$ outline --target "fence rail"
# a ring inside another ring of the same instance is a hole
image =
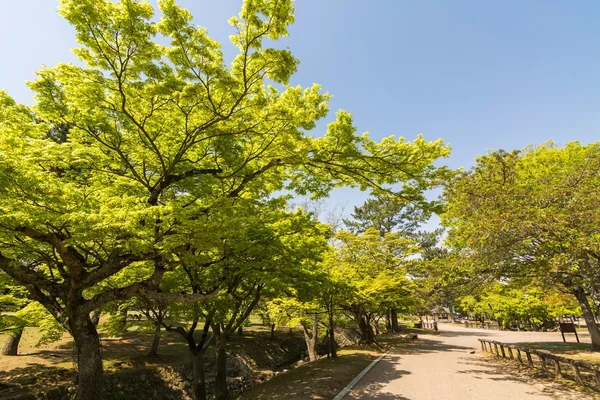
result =
[[[600,365],[594,364],[579,360],[575,360],[567,357],[556,355],[544,350],[529,349],[519,345],[505,343],[481,338],[477,340],[481,343],[482,350],[504,358],[515,359],[516,352],[516,359],[522,364],[532,368],[536,368],[533,356],[537,356],[539,367],[542,371],[549,373],[553,372],[556,378],[570,378],[580,385],[590,384],[596,387],[600,387]],[[572,374],[565,372],[562,367],[565,364],[571,367]],[[549,364],[551,368],[548,368]]]
[[[422,322],[422,327],[425,329],[429,329],[431,330],[438,331],[438,325],[436,321],[431,322],[425,321]]]
[[[464,321],[464,324],[466,328],[479,328],[496,330],[500,330],[500,328],[497,322],[489,322],[469,321]]]

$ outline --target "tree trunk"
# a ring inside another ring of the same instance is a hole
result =
[[[18,348],[20,340],[22,336],[23,331],[24,327],[20,327],[14,332],[8,335],[8,336],[2,349],[1,354],[9,356],[16,356],[18,353]]]
[[[94,400],[102,398],[102,384],[103,374],[102,361],[100,351],[100,341],[97,331],[88,314],[75,313],[69,321],[71,331],[77,351],[77,364],[78,368],[77,383],[76,400]]]
[[[216,362],[215,394],[215,400],[226,400],[228,396],[227,384],[226,353],[226,337],[225,332],[221,332],[221,329],[217,329],[218,337],[217,343]]]
[[[151,348],[148,354],[149,357],[153,357],[157,356],[158,352],[159,345],[160,339],[160,325],[158,322],[155,326],[155,328],[154,335],[152,343]]]
[[[193,382],[192,382],[195,400],[206,400],[207,397],[205,380],[204,359],[204,352],[200,349],[191,354],[192,359],[193,371]]]
[[[237,334],[238,336],[242,336],[244,335],[243,332],[243,327],[241,325],[238,327]]]
[[[121,325],[120,329],[124,332],[128,331],[127,330],[127,321],[128,309],[126,308],[119,310],[120,318],[120,323]]]
[[[388,332],[392,332],[391,317],[391,311],[387,313],[386,312],[385,321],[386,331]]]
[[[317,360],[318,357],[316,347],[316,342],[318,334],[318,329],[317,316],[318,315],[314,314],[312,320],[312,333],[309,333],[308,329],[305,323],[303,321],[302,325],[308,353],[310,363],[311,362]]]
[[[334,330],[335,326],[333,316],[331,312],[329,314],[329,345],[332,359],[333,358],[337,358],[337,351],[336,347],[337,345],[335,339],[335,332]]]
[[[273,322],[270,327],[270,338],[273,339],[274,339],[275,326],[276,326]]]
[[[392,308],[391,311],[391,319],[392,331],[395,332],[400,332],[400,329],[398,321],[398,317],[396,309]]]
[[[582,310],[583,316],[591,339],[593,351],[600,351],[600,329],[596,323],[594,314],[591,307],[589,303],[588,297],[582,287],[578,287],[574,292],[574,294],[578,301]]]
[[[359,327],[361,334],[360,344],[369,344],[374,342],[374,334],[370,324],[369,318],[363,314],[359,314],[355,316],[358,319]]]
[[[449,313],[449,318],[455,323],[456,321],[454,311],[454,309],[451,303],[448,305]]]

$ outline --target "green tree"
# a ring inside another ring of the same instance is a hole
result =
[[[74,26],[80,47],[74,50],[83,65],[61,64],[41,70],[30,86],[36,94],[36,104],[30,109],[16,104],[4,92],[0,96],[0,205],[1,269],[29,289],[29,296],[43,305],[73,336],[78,356],[78,399],[98,398],[102,391],[102,367],[98,334],[89,314],[109,303],[156,290],[175,254],[189,243],[169,239],[182,223],[199,218],[229,200],[244,197],[265,197],[282,188],[324,197],[335,186],[383,189],[388,184],[403,183],[402,192],[422,191],[447,173],[432,163],[450,152],[441,140],[427,143],[421,136],[412,142],[387,138],[376,144],[366,135],[356,136],[350,114],[340,111],[322,138],[305,135],[327,112],[328,97],[317,85],[304,89],[287,84],[298,63],[290,51],[266,46],[267,41],[284,37],[294,18],[291,1],[246,0],[238,17],[229,20],[236,33],[230,38],[239,51],[230,66],[224,63],[219,43],[210,38],[205,29],[196,27],[189,12],[177,6],[173,0],[159,0],[160,19],[155,19],[152,5],[137,0],[61,0],[59,11]],[[117,286],[101,284],[117,276],[123,278]],[[187,296],[187,301],[199,301],[206,293]],[[132,283],[126,276],[140,278]]]
[[[596,195],[600,187],[600,143],[585,145],[573,141],[561,148],[550,143],[513,152],[498,151],[477,159],[476,166],[456,180],[444,193],[449,208],[443,222],[450,227],[450,242],[471,265],[474,276],[486,276],[491,279],[507,279],[517,284],[532,282],[568,293],[577,299],[591,336],[593,350],[600,350],[600,331],[595,320],[596,309],[590,303],[590,297],[598,288],[600,252],[598,207],[600,200]]]
[[[336,236],[335,257],[330,261],[337,270],[339,275],[344,276],[350,287],[343,297],[344,307],[353,314],[361,333],[361,340],[365,343],[371,343],[375,341],[372,325],[377,316],[386,314],[390,307],[408,310],[415,302],[414,294],[415,288],[414,282],[408,278],[408,266],[412,261],[408,259],[418,251],[418,247],[414,240],[403,237],[398,233],[387,233],[383,238],[375,228],[369,228],[362,234],[357,235],[346,231],[340,231]]]
[[[389,233],[394,232],[405,238],[410,238],[422,242],[421,251],[432,252],[435,247],[429,234],[417,231],[420,225],[429,219],[434,211],[439,211],[439,200],[428,201],[425,197],[423,192],[416,191],[408,196],[392,196],[384,194],[377,195],[369,199],[361,207],[355,207],[350,219],[345,219],[344,223],[352,232],[363,233],[369,228],[376,228],[382,237]],[[397,309],[392,305],[386,318],[390,329],[395,332],[399,332]]]

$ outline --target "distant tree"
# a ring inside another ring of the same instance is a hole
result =
[[[570,294],[577,299],[591,337],[593,350],[600,350],[600,330],[595,320],[596,308],[589,301],[598,288],[600,279],[600,213],[600,199],[597,195],[600,189],[600,144],[594,143],[588,145],[572,142],[560,148],[551,143],[512,152],[498,151],[478,158],[475,167],[464,173],[446,189],[445,196],[448,211],[443,220],[450,227],[449,242],[469,264],[473,277],[486,277],[490,280],[507,279],[516,284],[531,283]]]

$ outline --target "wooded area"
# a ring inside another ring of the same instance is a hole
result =
[[[76,398],[82,400],[101,398],[103,368],[97,323],[102,316],[106,334],[119,335],[128,329],[127,321],[136,315],[155,336],[148,346],[149,357],[158,354],[162,331],[174,332],[187,347],[193,367],[194,398],[206,400],[205,359],[208,347],[215,347],[216,399],[227,399],[226,363],[228,340],[243,329],[251,315],[260,316],[271,331],[280,326],[301,327],[310,361],[318,359],[317,345],[325,340],[331,357],[336,357],[336,327],[356,328],[364,344],[376,343],[380,331],[399,331],[399,320],[428,315],[437,307],[447,307],[452,318],[458,314],[493,320],[506,329],[548,330],[564,315],[583,315],[595,350],[600,350],[598,264],[600,260],[598,204],[600,145],[573,142],[561,147],[548,143],[516,151],[495,151],[477,159],[474,169],[455,171],[440,165],[451,149],[441,140],[386,138],[378,142],[356,132],[350,112],[338,111],[324,133],[314,132],[317,120],[327,118],[330,95],[317,84],[307,88],[288,84],[299,62],[288,49],[277,48],[277,39],[286,36],[295,16],[291,0],[245,0],[238,16],[229,20],[237,33],[230,38],[239,51],[230,65],[225,62],[218,42],[192,23],[192,15],[173,0],[159,0],[158,9],[136,0],[60,0],[60,14],[75,28],[80,47],[74,50],[81,62],[42,68],[29,86],[36,93],[33,107],[16,103],[6,91],[0,94],[0,330],[11,334],[2,354],[15,355],[24,327],[37,327],[45,343],[58,339],[66,330],[74,339],[78,374]],[[368,201],[336,224],[298,204],[297,195],[319,200],[338,187],[353,187],[371,193]],[[444,228],[426,233],[423,226],[433,214],[441,215]],[[442,187],[443,195],[432,200],[429,190]]]

